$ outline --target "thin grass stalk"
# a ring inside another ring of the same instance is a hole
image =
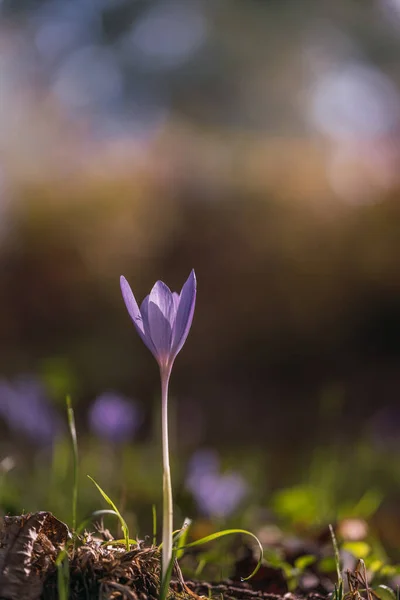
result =
[[[156,546],[157,542],[157,516],[156,507],[154,503],[152,506],[152,514],[153,542],[153,546]]]
[[[338,580],[338,584],[342,583],[342,578],[340,560],[340,555],[336,537],[333,527],[330,523],[329,528],[333,546],[334,552],[335,563],[337,574]]]
[[[66,553],[60,562],[56,563],[57,565],[57,586],[58,596],[59,600],[69,600],[69,586],[70,578],[68,557]]]
[[[73,454],[73,480],[72,503],[72,530],[76,531],[77,515],[78,486],[79,469],[77,437],[74,414],[74,410],[73,410],[70,396],[66,397],[68,424],[71,437]]]

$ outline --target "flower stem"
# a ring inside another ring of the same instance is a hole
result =
[[[162,443],[163,465],[163,520],[162,543],[162,580],[164,583],[172,557],[172,542],[173,520],[172,490],[170,469],[169,456],[168,423],[168,388],[171,371],[171,367],[167,367],[160,370],[161,380],[162,404]]]

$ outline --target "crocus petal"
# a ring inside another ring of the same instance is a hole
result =
[[[120,276],[120,284],[123,297],[126,307],[131,318],[134,324],[137,331],[142,339],[146,343],[145,336],[146,338],[143,324],[142,315],[129,284],[124,276]]]
[[[170,289],[165,283],[161,281],[157,281],[154,285],[150,293],[149,297],[149,301],[153,303],[158,306],[161,312],[166,319],[170,322],[173,317],[173,307],[174,309],[173,295]]]
[[[177,310],[179,305],[179,301],[180,297],[178,293],[177,292],[173,292],[172,294],[174,309],[175,316],[174,314],[174,321],[175,319]]]
[[[194,270],[192,270],[180,293],[179,303],[173,328],[171,352],[172,359],[174,359],[184,345],[192,323],[194,312],[196,296],[196,279]]]
[[[156,350],[160,366],[167,363],[170,355],[170,351],[172,335],[172,324],[174,320],[175,313],[174,308],[174,303],[171,291],[163,282],[157,281],[150,293],[148,307],[148,322],[152,341]]]
[[[152,340],[150,331],[148,314],[149,308],[149,302],[150,296],[148,295],[143,301],[140,308],[141,316],[142,314],[144,332],[145,336],[144,342],[149,349],[158,361],[158,355],[157,350],[154,345]]]

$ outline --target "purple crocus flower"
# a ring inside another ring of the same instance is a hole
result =
[[[137,405],[131,400],[114,392],[105,392],[96,398],[89,411],[89,424],[90,428],[95,434],[112,442],[119,443],[125,442],[129,440],[134,436],[142,421],[142,417],[141,412]]]
[[[173,292],[161,281],[157,281],[149,294],[143,301],[139,308],[131,289],[125,277],[121,276],[120,282],[122,294],[128,311],[139,335],[156,359],[161,369],[171,368],[176,357],[186,341],[193,319],[196,296],[196,279],[194,270],[192,270],[180,293]]]
[[[234,471],[220,472],[220,463],[218,455],[213,450],[201,450],[194,454],[189,463],[188,476],[186,482],[186,486],[191,492],[201,512],[207,516],[219,518],[225,518],[231,515],[238,507],[249,491],[249,487],[246,481],[239,472]]]
[[[248,485],[242,476],[236,472],[227,472],[223,474],[207,474],[199,478],[198,485],[191,489],[192,493],[201,512],[208,516],[219,518],[225,518],[231,515],[238,507],[248,493]]]
[[[0,419],[4,419],[10,430],[23,434],[30,438],[38,444],[45,445],[51,444],[61,429],[61,422],[56,412],[48,400],[44,388],[40,382],[32,376],[28,375],[20,378],[10,383],[4,379],[0,380]]]
[[[168,386],[174,360],[186,341],[193,319],[196,297],[196,277],[193,269],[179,294],[172,292],[162,281],[157,281],[149,294],[143,301],[139,308],[128,282],[122,276],[120,281],[122,293],[126,306],[138,333],[157,361],[160,367],[162,406],[162,444],[163,466],[163,522],[162,545],[162,589],[166,589],[166,582],[172,557],[173,506],[169,456],[168,425]]]

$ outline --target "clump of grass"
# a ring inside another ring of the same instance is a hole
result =
[[[137,544],[136,540],[131,540],[129,534],[129,530],[128,525],[115,504],[107,494],[103,490],[99,485],[92,477],[88,475],[88,478],[92,481],[99,491],[102,496],[106,501],[112,508],[114,512],[117,516],[120,522],[122,531],[124,535],[124,539],[126,551],[129,552],[131,544]]]
[[[68,554],[69,574],[67,592],[61,591],[54,572],[50,574],[46,582],[43,600],[55,600],[59,598],[63,600],[80,600],[84,598],[107,598],[120,597],[133,598],[142,595],[151,600],[158,600],[159,594],[160,568],[160,553],[157,547],[143,548],[135,547],[128,552],[123,548],[115,546],[115,540],[103,541],[96,536],[85,534],[81,544],[74,549],[70,547]],[[182,594],[183,598],[188,596]]]

